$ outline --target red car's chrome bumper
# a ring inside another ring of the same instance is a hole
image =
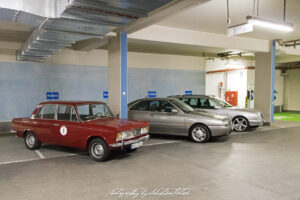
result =
[[[150,137],[151,136],[147,135],[139,138],[134,139],[121,142],[110,144],[109,145],[110,147],[115,148],[126,146],[131,144],[143,141],[148,141]]]

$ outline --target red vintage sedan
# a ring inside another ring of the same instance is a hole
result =
[[[26,148],[33,150],[40,148],[41,144],[44,143],[60,145],[83,149],[87,149],[92,159],[99,161],[103,161],[108,158],[112,150],[125,149],[132,151],[143,145],[143,141],[147,141],[149,138],[148,132],[149,128],[149,124],[147,122],[122,119],[113,116],[112,112],[106,104],[102,102],[92,101],[57,101],[55,102],[44,102],[39,104],[33,112],[30,118],[17,118],[12,120],[12,131],[19,137],[24,137]]]

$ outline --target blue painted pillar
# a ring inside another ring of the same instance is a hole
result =
[[[272,58],[272,73],[271,78],[272,76],[271,80],[272,78],[271,87],[271,117],[270,121],[273,122],[274,122],[274,105],[275,97],[274,99],[275,95],[274,93],[275,89],[275,80],[276,74],[275,70],[276,66],[276,40],[274,40],[273,39],[271,48],[272,56],[271,54]]]
[[[127,33],[125,32],[121,32],[120,35],[121,39],[120,44],[121,42],[121,106],[120,117],[126,119],[127,119],[127,103],[128,99],[127,95],[128,91],[128,82],[127,78],[128,78],[127,59]]]
[[[121,32],[115,37],[110,40],[108,46],[108,85],[109,91],[108,104],[112,110],[114,114],[119,114],[120,118],[127,119],[127,105],[128,83],[127,78],[128,80],[127,59],[127,32]]]

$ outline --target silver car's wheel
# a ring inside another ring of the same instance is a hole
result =
[[[237,117],[233,119],[233,129],[238,132],[242,132],[247,130],[249,128],[249,124],[247,119],[243,117]]]
[[[40,148],[41,144],[38,140],[34,133],[32,132],[27,132],[24,137],[25,141],[25,144],[28,149],[33,150]]]
[[[103,161],[107,159],[109,157],[110,153],[110,148],[109,150],[108,146],[104,140],[99,138],[95,138],[97,139],[92,140],[90,144],[89,145],[89,153],[92,159],[96,161]]]
[[[208,129],[203,125],[196,125],[192,127],[190,133],[190,137],[194,142],[201,143],[208,141],[210,137],[210,133]]]

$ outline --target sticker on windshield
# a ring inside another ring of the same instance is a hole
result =
[[[66,126],[62,126],[60,129],[60,134],[64,136],[67,134],[67,130]]]

